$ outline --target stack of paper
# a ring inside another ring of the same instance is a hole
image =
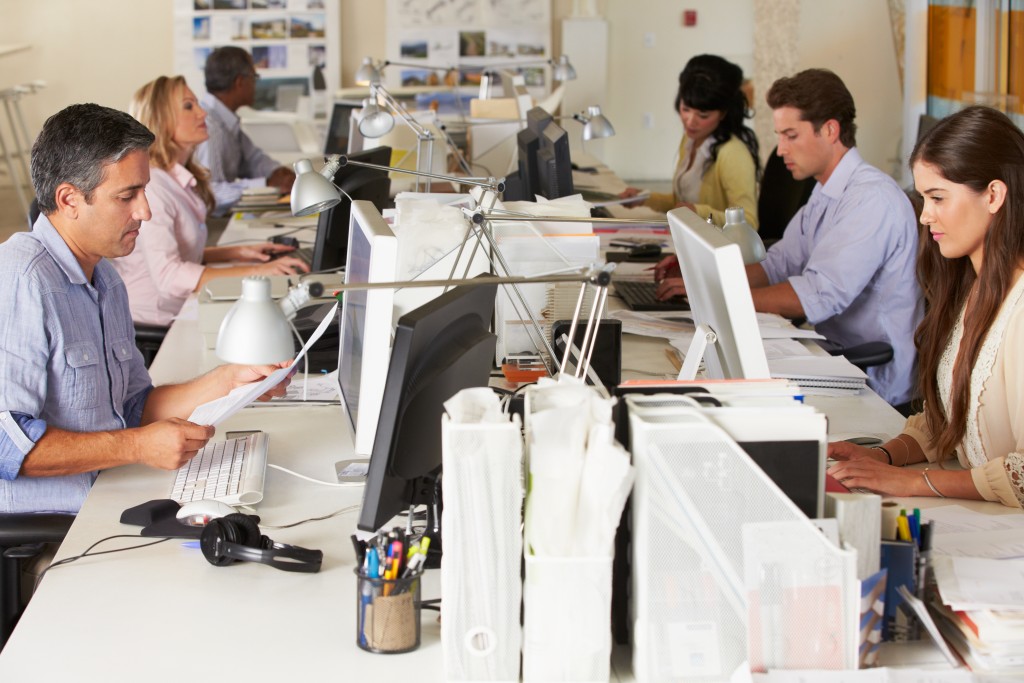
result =
[[[943,556],[936,558],[933,566],[938,593],[933,605],[940,629],[975,672],[1024,675],[1024,560],[1004,560]]]
[[[841,393],[857,393],[866,386],[867,376],[863,371],[852,364],[843,356],[802,356],[797,357],[769,359],[768,364],[771,377],[790,380],[805,389],[822,389],[831,390]]]

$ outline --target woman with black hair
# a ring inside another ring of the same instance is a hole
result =
[[[743,73],[740,67],[716,55],[699,55],[692,58],[681,73],[675,105],[685,130],[679,148],[672,193],[652,193],[644,204],[658,211],[666,212],[679,206],[686,206],[705,218],[710,215],[713,222],[723,226],[725,208],[742,207],[750,224],[757,228],[757,204],[756,183],[759,172],[758,145],[754,132],[743,123],[748,113],[746,96],[741,89]],[[641,191],[630,186],[621,196],[626,198],[636,195]]]

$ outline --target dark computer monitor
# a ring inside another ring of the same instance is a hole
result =
[[[362,102],[355,100],[342,100],[334,102],[325,140],[324,149],[324,155],[345,154],[349,151],[349,142],[351,118],[352,112],[361,108]]]
[[[263,77],[256,81],[254,97],[252,108],[260,110],[295,111],[298,103],[297,98],[301,96],[309,97],[310,91],[309,77]]]
[[[435,502],[435,488],[441,465],[441,420],[444,403],[462,389],[486,386],[493,366],[496,337],[489,329],[494,306],[497,284],[456,287],[400,318],[397,325],[358,524],[364,531],[377,531],[410,506]]]
[[[319,214],[317,230],[311,266],[313,272],[336,270],[346,265],[349,226],[352,200],[370,201],[379,211],[390,206],[390,180],[388,172],[349,164],[339,168],[334,177],[334,183],[343,190],[340,203]],[[351,159],[386,166],[391,162],[391,147],[383,146],[347,156]]]
[[[518,169],[515,177],[508,182],[503,198],[512,201],[518,200],[535,201],[536,194],[542,194],[538,166],[538,155],[541,148],[541,139],[547,126],[553,122],[553,116],[541,107],[534,107],[527,112],[526,127],[517,133],[518,159]]]
[[[544,128],[539,141],[539,150],[537,154],[538,193],[550,200],[574,194],[568,133],[553,121]]]

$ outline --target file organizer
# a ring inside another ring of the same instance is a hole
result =
[[[446,414],[442,419],[443,498],[442,535],[444,542],[444,559],[441,570],[442,617],[441,631],[446,681],[518,681],[522,633],[520,622],[522,587],[521,577],[523,480],[522,475],[522,441],[518,415],[510,422],[455,423]]]
[[[752,671],[772,669],[851,669],[857,667],[858,599],[855,552],[835,548],[734,441],[733,437],[695,407],[634,408],[634,397],[629,398],[631,444],[637,475],[633,496],[633,668],[637,681],[728,681],[735,670],[748,664]],[[764,410],[773,413],[780,430],[803,420],[807,410],[765,406]]]

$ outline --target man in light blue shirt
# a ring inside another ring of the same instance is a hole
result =
[[[47,120],[31,151],[31,175],[41,213],[31,233],[17,233],[0,246],[0,310],[4,310],[5,324],[0,333],[0,512],[77,512],[99,470],[135,462],[172,471],[188,461],[211,437],[215,429],[184,420],[196,406],[269,374],[275,367],[222,366],[190,383],[153,387],[135,342],[125,285],[107,260],[132,252],[142,222],[151,218],[144,190],[149,180],[148,149],[154,138],[147,129],[125,113],[92,104],[70,106]]]
[[[830,341],[848,347],[872,341],[887,341],[895,350],[892,362],[868,369],[869,385],[892,405],[905,404],[915,396],[916,356],[913,334],[923,315],[923,300],[914,274],[918,241],[917,222],[910,200],[892,178],[863,161],[855,147],[854,100],[838,76],[828,70],[812,69],[775,82],[767,95],[778,137],[778,151],[796,180],[812,177],[818,181],[809,200],[790,221],[781,240],[771,247],[764,262],[746,267],[756,310],[805,318]]]
[[[251,56],[247,51],[236,46],[226,46],[215,49],[208,57],[204,69],[206,93],[200,100],[208,115],[207,122],[210,138],[198,146],[196,153],[198,161],[209,170],[216,203],[215,215],[222,215],[240,199],[245,188],[271,186],[285,193],[290,191],[295,178],[294,172],[270,157],[251,140],[241,128],[240,120],[236,112],[241,106],[253,106],[255,94],[255,84],[259,77]]]

